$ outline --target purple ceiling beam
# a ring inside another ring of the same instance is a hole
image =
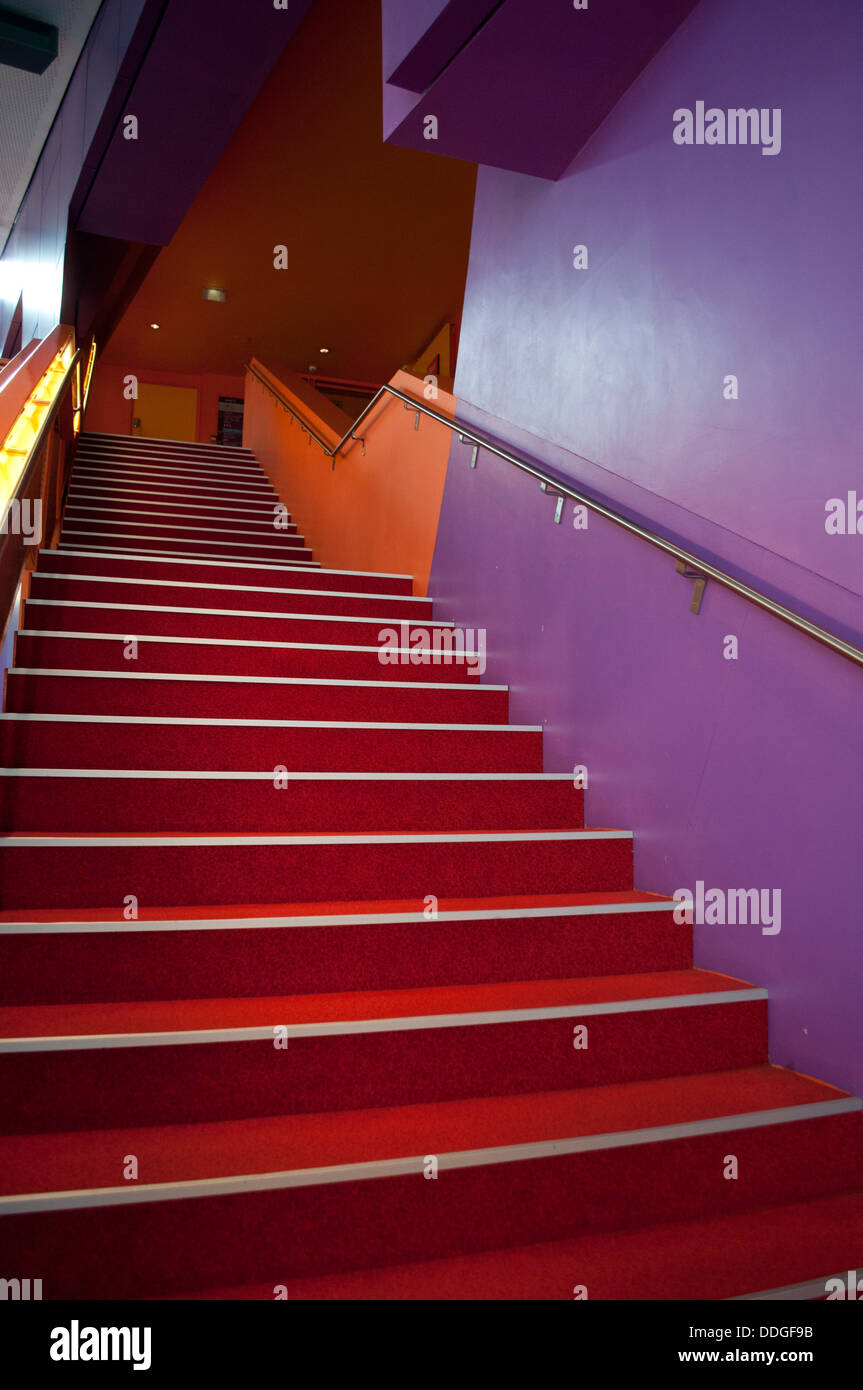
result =
[[[549,179],[557,179],[643,69],[695,5],[698,0],[664,0],[658,7],[639,0],[595,0],[582,10],[560,0],[504,0],[407,111],[405,93],[399,89],[400,101],[394,100],[393,83],[385,84],[386,139],[394,143]],[[424,123],[431,114],[438,119],[437,139],[428,139]],[[416,35],[406,61],[422,46]],[[430,27],[428,36],[443,19],[441,12]]]
[[[293,0],[287,10],[275,9],[272,4],[238,7],[235,0],[210,0],[203,15],[200,0],[170,0],[139,68],[132,80],[103,156],[78,212],[77,227],[80,231],[156,245],[167,245],[217,160],[309,8],[312,0]],[[137,117],[138,139],[124,138],[125,117]]]
[[[402,0],[382,0],[383,73],[385,81],[419,94],[429,86],[472,34],[500,4],[500,0],[413,0],[409,6]]]

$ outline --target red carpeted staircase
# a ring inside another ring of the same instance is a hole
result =
[[[675,925],[669,900],[633,889],[632,835],[620,829],[585,829],[583,796],[568,775],[542,773],[541,728],[508,725],[508,690],[480,682],[464,657],[437,665],[381,664],[379,632],[401,624],[446,629],[406,576],[322,570],[293,523],[274,527],[275,491],[247,450],[85,434],[80,441],[59,550],[42,550],[24,607],[0,723],[0,1095],[0,1276],[43,1279],[44,1298],[476,1299],[707,1299],[752,1296],[795,1285],[794,1297],[823,1297],[825,1279],[863,1266],[863,1150],[859,1101],[832,1087],[768,1064],[765,990],[691,966],[691,928]]]

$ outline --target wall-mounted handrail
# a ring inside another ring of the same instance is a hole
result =
[[[252,364],[246,363],[245,368],[279,403],[310,437],[316,441],[328,456],[332,456],[333,452],[324,440],[319,436],[291,402],[264,377]]]
[[[712,580],[862,667],[863,651],[694,554],[623,516],[596,499],[495,443],[487,436],[476,432],[386,382],[359,414],[353,424],[332,448],[300,420],[296,412],[274,387],[252,368],[248,369],[291,412],[333,461],[348,442],[363,443],[354,433],[383,397],[388,395],[402,401],[406,407],[443,425],[463,441],[492,454],[538,480],[544,490],[552,489],[558,495],[572,500],[672,557],[686,569],[696,571],[696,576]]]

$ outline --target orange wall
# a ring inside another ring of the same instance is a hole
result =
[[[254,377],[247,373],[243,443],[254,451],[319,561],[326,568],[411,574],[417,595],[427,592],[452,433],[426,417],[421,419],[419,430],[414,430],[414,414],[393,398],[381,403],[359,431],[366,439],[365,457],[358,442],[332,462]],[[295,374],[280,369],[278,377],[256,362],[328,444],[332,445],[352,422],[340,412],[317,415],[313,394]],[[423,383],[401,371],[392,378],[392,385],[423,400]],[[454,415],[456,399],[442,392],[428,405],[446,415]]]
[[[374,0],[315,0],[167,246],[162,249],[105,349],[105,361],[178,372],[242,372],[252,351],[266,362],[275,357],[301,373],[312,363],[341,379],[383,381],[397,368],[410,365],[441,322],[460,318],[467,271],[477,165],[435,154],[432,141],[421,151],[383,144],[381,106],[381,2]],[[274,246],[288,246],[288,269],[274,269]],[[202,300],[206,285],[225,289],[224,304]],[[256,7],[273,8],[271,0],[255,0]],[[237,1],[237,23],[247,6]],[[325,362],[319,355],[321,345],[330,348]],[[200,2],[202,21],[210,7]]]
[[[124,378],[135,369],[98,361],[93,374],[84,428],[90,431],[131,435],[134,401],[126,400],[123,393]],[[244,380],[242,376],[207,374],[185,374],[147,369],[137,373],[138,381],[158,385],[192,387],[198,391],[197,441],[210,443],[216,436],[218,417],[218,400],[220,396],[244,397]]]

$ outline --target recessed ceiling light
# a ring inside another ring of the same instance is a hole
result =
[[[155,330],[160,328],[160,327],[159,323],[154,322],[149,324],[150,328]]]
[[[320,347],[319,352],[324,354],[329,353],[329,348],[325,347]]]
[[[225,302],[226,298],[226,291],[223,289],[210,287],[203,290],[202,297],[206,300],[218,302]]]

